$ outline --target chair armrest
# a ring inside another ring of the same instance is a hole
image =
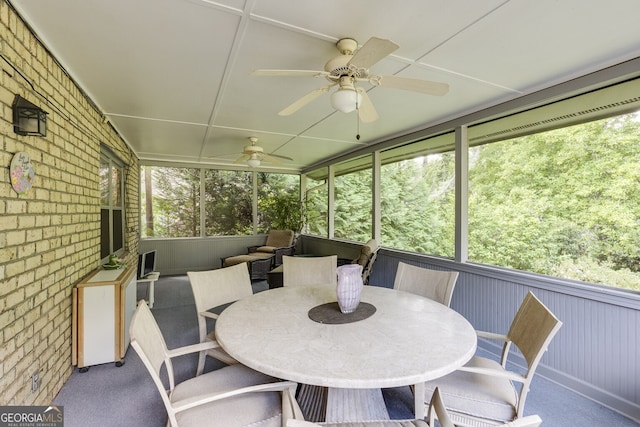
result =
[[[523,383],[527,380],[523,375],[511,371],[486,368],[472,367],[464,366],[457,369],[460,371],[468,372],[491,376],[496,377],[504,378],[515,381]]]
[[[184,355],[221,347],[216,341],[206,341],[204,342],[168,350],[168,357],[172,358]]]
[[[249,246],[247,249],[247,253],[257,252],[257,248],[261,247],[263,245],[257,245],[253,246]]]
[[[292,245],[292,246],[276,248],[274,254],[275,252],[276,256],[281,255],[279,256],[286,255],[293,255],[295,246]]]
[[[219,315],[218,314],[207,311],[202,311],[197,314],[204,317],[207,317],[213,319],[218,319]]]
[[[143,278],[135,279],[140,283],[149,282],[153,282],[158,280],[160,275],[160,273],[158,272],[152,272],[148,274]]]
[[[295,245],[290,245],[292,246],[276,248],[275,252],[274,250],[275,256],[275,264],[278,265],[282,264],[282,257],[286,255],[287,256],[293,256],[295,248]]]
[[[262,384],[240,388],[238,389],[225,392],[197,396],[185,399],[174,403],[174,410],[178,412],[182,411],[218,400],[220,400],[239,395],[248,393],[261,392],[281,391],[290,393],[292,389],[295,390],[297,383],[289,381],[278,381],[278,382]]]
[[[484,338],[494,340],[506,342],[510,339],[505,335],[490,332],[482,331],[476,331],[476,335],[480,338]]]

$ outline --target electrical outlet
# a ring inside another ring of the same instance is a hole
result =
[[[42,381],[39,374],[39,370],[36,370],[32,375],[31,377],[32,381],[32,387],[31,385],[32,392],[36,392],[40,386]]]

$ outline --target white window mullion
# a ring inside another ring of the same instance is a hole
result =
[[[200,237],[206,237],[206,200],[205,187],[206,189],[205,180],[205,169],[201,168],[199,172],[200,180],[199,178],[200,184],[200,210],[199,208],[200,216]]]
[[[468,258],[468,150],[467,126],[461,126],[455,129],[455,235],[455,259],[459,262],[466,262]]]
[[[253,229],[253,235],[257,234],[258,228],[258,187],[258,183],[257,172],[254,170],[252,173],[252,207]]]
[[[328,238],[332,239],[335,237],[334,214],[335,205],[334,200],[334,191],[335,187],[334,178],[335,172],[334,165],[330,165],[328,168],[328,174],[327,178],[328,188],[328,199],[327,203],[328,211]]]
[[[372,236],[379,244],[381,241],[381,155],[380,151],[374,151],[372,158],[372,219]]]

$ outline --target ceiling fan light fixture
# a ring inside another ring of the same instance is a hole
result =
[[[354,111],[361,104],[362,100],[362,95],[351,88],[343,88],[345,87],[339,89],[331,94],[331,104],[335,109],[344,113],[348,113]]]
[[[248,160],[247,161],[248,166],[252,167],[256,167],[260,166],[261,162],[257,154],[252,154]]]

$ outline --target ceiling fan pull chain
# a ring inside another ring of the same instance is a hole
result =
[[[356,138],[359,142],[360,138],[359,127],[360,123],[359,112],[359,108],[360,106],[358,102],[358,97],[356,97],[356,109],[357,127],[357,131]]]

